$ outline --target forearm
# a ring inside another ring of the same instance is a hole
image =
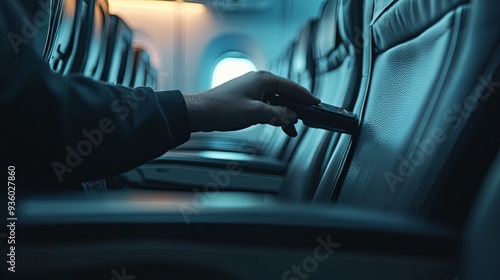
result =
[[[7,40],[0,40],[0,61],[2,61],[0,77],[0,146],[1,158],[19,166],[24,166],[24,170],[31,172],[30,176],[38,179],[45,183],[70,182],[98,179],[122,172],[153,159],[173,147],[189,139],[189,130],[185,105],[179,92],[161,92],[157,94],[148,88],[133,89],[109,85],[79,76],[63,77],[50,71],[39,59],[29,44],[21,44],[15,47]],[[0,12],[0,36],[6,39],[9,33],[22,34],[22,24],[17,22],[23,15],[12,1],[2,1]]]
[[[2,102],[2,127],[4,131],[5,145],[17,160],[23,164],[32,164],[31,168],[38,170],[40,174],[50,174],[51,179],[75,181],[96,179],[120,173],[157,157],[171,148],[184,142],[189,138],[186,117],[166,116],[170,112],[174,112],[178,115],[187,114],[185,108],[175,108],[175,102],[169,99],[168,95],[181,95],[176,92],[156,94],[146,87],[134,90],[122,87],[109,86],[82,78],[65,78],[53,77],[49,83],[36,83],[37,90],[31,87],[23,88],[13,98]],[[160,105],[159,99],[166,100],[168,104]],[[4,95],[10,95],[8,90]]]

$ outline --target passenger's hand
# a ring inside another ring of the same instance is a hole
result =
[[[185,98],[192,132],[202,131],[206,132],[239,130],[257,124],[269,124],[282,127],[283,131],[290,136],[295,137],[297,132],[294,126],[297,121],[297,115],[292,111],[284,107],[270,105],[261,101],[266,94],[277,94],[294,99],[307,105],[319,104],[320,100],[312,95],[309,91],[297,84],[288,80],[264,71],[257,72],[250,72],[240,77],[207,91],[195,94],[184,94]]]

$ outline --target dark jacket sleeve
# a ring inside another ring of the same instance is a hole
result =
[[[53,186],[60,189],[60,183],[74,183],[82,181],[99,179],[121,173],[158,157],[169,149],[181,144],[189,139],[190,131],[184,98],[179,91],[156,92],[146,87],[133,89],[110,85],[79,76],[62,76],[54,73],[38,58],[30,44],[31,38],[23,33],[23,13],[14,0],[0,1],[0,132],[0,153],[5,165],[15,165],[18,176],[29,177],[30,184],[37,181],[39,186]],[[31,185],[23,188],[37,188]]]

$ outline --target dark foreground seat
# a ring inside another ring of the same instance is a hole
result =
[[[146,85],[150,87],[154,90],[156,90],[157,78],[157,71],[154,67],[150,65],[150,66],[148,69]]]

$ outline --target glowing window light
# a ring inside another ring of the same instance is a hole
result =
[[[230,57],[226,57],[218,62],[214,69],[212,76],[212,80],[211,87],[215,87],[235,78],[245,74],[251,71],[257,71],[256,67],[254,63],[248,59],[244,58]]]

